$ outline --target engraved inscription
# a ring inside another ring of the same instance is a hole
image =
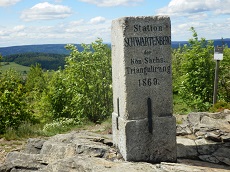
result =
[[[140,59],[133,59],[132,57],[131,61],[131,65],[136,64],[142,64],[142,60]]]
[[[132,37],[124,38],[125,46],[128,47],[132,47],[145,46],[149,46],[166,45],[171,45],[171,36],[156,36],[154,37]]]
[[[161,63],[165,63],[167,62],[163,59],[165,58],[160,58],[156,57],[154,58],[146,57],[142,60],[143,59],[139,59],[131,58],[131,65],[133,65],[137,64],[135,65],[140,64],[148,64]]]
[[[148,64],[157,63],[165,63],[164,58],[157,58],[159,57],[151,58],[145,57],[144,60],[144,64]]]
[[[162,31],[163,29],[163,27],[161,26],[147,25],[142,26],[137,24],[133,26],[133,31],[136,32],[143,32],[152,31],[150,32]]]
[[[142,74],[147,75],[149,73],[165,73],[170,74],[171,72],[171,67],[170,65],[166,66],[168,65],[160,66],[156,66],[150,65],[152,66],[140,67],[126,67],[127,74]]]
[[[148,50],[145,50],[144,53],[144,55],[150,55],[152,52]]]
[[[139,87],[144,86],[144,87],[147,86],[160,85],[160,84],[157,78],[143,78],[145,79],[140,79],[138,80],[139,84]]]
[[[130,59],[130,65],[132,66],[127,66],[126,69],[126,73],[129,75],[143,75],[147,77],[145,78],[137,79],[139,88],[140,87],[148,87],[160,85],[160,83],[161,79],[155,77],[151,77],[150,73],[162,73],[171,74],[171,66],[164,57],[158,56],[151,50],[151,46],[159,46],[158,48],[162,49],[164,47],[162,46],[171,45],[171,36],[163,35],[159,35],[161,36],[143,36],[138,37],[138,36],[124,38],[124,42],[126,47],[146,47],[146,48],[146,49],[142,51],[143,55],[143,57],[134,57]],[[168,26],[162,27],[164,26],[148,25],[142,25],[136,24],[134,25],[133,26],[133,31],[136,32],[159,32],[163,31],[164,28],[168,29]],[[148,46],[150,48],[148,49],[147,49]],[[155,75],[158,76],[160,75]]]

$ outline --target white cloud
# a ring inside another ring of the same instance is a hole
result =
[[[80,1],[89,3],[94,4],[98,6],[104,7],[119,6],[134,6],[140,4],[138,3],[145,1],[143,0],[80,0]]]
[[[89,23],[92,24],[98,24],[103,23],[107,20],[103,17],[99,16],[97,17],[95,17],[91,19]]]
[[[15,26],[12,30],[15,32],[19,32],[24,30],[25,28],[25,26],[23,25],[17,25],[19,26]]]
[[[13,5],[21,1],[22,0],[0,0],[0,6],[8,6]]]
[[[196,14],[195,14],[188,16],[189,19],[194,20],[201,20],[202,18],[202,20],[208,17],[207,13],[203,12],[200,13]]]
[[[192,0],[194,1],[188,0],[171,0],[168,5],[164,7],[157,10],[156,13],[158,15],[169,15],[171,19],[172,27],[172,40],[187,40],[192,37],[191,31],[189,31],[190,27],[194,27],[197,32],[199,37],[203,37],[207,39],[214,39],[222,37],[229,37],[229,32],[230,26],[227,20],[228,15],[230,15],[230,0]]]
[[[74,27],[80,25],[84,23],[84,19],[82,19],[75,21],[71,21],[70,24],[73,28]]]
[[[45,3],[41,3],[37,4],[29,9],[22,12],[21,16],[21,20],[22,19],[26,21],[41,20],[45,20],[62,19],[68,17],[72,14],[72,12],[70,8],[66,6],[60,5],[54,5],[47,2],[43,2]]]
[[[159,14],[166,14],[171,16],[178,15],[184,15],[198,13],[205,12],[209,12],[207,11],[213,12],[217,14],[230,14],[230,10],[229,8],[230,4],[230,0],[201,0],[192,0],[194,1],[188,0],[171,0],[169,4],[165,7],[161,8],[156,11]]]
[[[20,34],[24,32],[25,26],[23,25],[18,25],[12,28],[10,28],[2,27],[0,31],[0,39],[2,35],[2,37],[7,37],[12,35],[15,34]]]
[[[104,42],[110,42],[111,24],[111,20],[103,19],[106,20],[102,23],[91,23],[90,20],[86,21],[86,20],[81,19],[77,20],[68,22],[58,23],[55,25],[46,25],[40,26],[32,25],[26,26],[20,25],[13,27],[0,27],[0,46],[5,46],[13,43],[13,45],[37,44],[47,43],[45,44],[54,43],[60,43],[64,44],[71,43],[90,43],[95,41],[98,37],[103,39]]]

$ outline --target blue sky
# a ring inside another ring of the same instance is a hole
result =
[[[111,21],[117,18],[127,16],[144,16],[169,15],[171,19],[172,31],[172,41],[186,41],[193,36],[189,30],[193,26],[197,32],[199,37],[203,37],[209,39],[230,38],[230,0],[149,0],[0,0],[0,47],[20,45],[41,44],[48,44],[87,43],[93,42],[98,38],[102,38],[104,42],[110,42],[110,37]]]

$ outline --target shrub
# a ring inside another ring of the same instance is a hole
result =
[[[224,101],[220,101],[218,102],[211,107],[209,111],[214,112],[220,112],[224,110],[225,109],[230,109],[230,103],[228,103]]]
[[[50,81],[48,85],[48,89],[47,94],[43,95],[43,99],[47,108],[46,109],[53,119],[62,118],[60,117],[69,118],[75,118],[83,121],[88,120],[94,122],[100,122],[104,120],[107,116],[111,114],[112,108],[112,87],[111,64],[111,53],[110,48],[106,45],[101,42],[103,41],[99,39],[94,43],[92,43],[92,49],[86,45],[82,45],[85,49],[80,53],[74,45],[68,45],[65,47],[71,51],[70,55],[66,59],[66,65],[64,70],[60,70],[55,73]]]
[[[11,70],[8,70],[0,76],[0,81],[1,85],[0,86],[0,129],[1,127],[0,134],[6,133],[5,132],[6,128],[13,127],[11,128],[17,129],[22,122],[25,121],[30,121],[33,119],[31,114],[29,110],[27,109],[27,105],[25,101],[25,91],[22,78],[16,71],[9,69]]]

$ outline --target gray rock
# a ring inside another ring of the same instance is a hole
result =
[[[196,144],[195,144],[194,140],[189,139],[187,138],[177,137],[177,157],[180,158],[197,159],[198,156]]]
[[[178,171],[182,172],[193,171],[199,172],[203,171],[212,172],[230,172],[230,135],[228,131],[227,125],[219,127],[215,124],[215,120],[222,120],[227,121],[229,114],[227,113],[198,113],[199,118],[190,116],[189,118],[190,122],[188,126],[186,122],[182,124],[182,128],[186,127],[196,129],[196,133],[193,132],[177,137],[177,151],[178,163],[163,163],[157,164],[125,162],[118,150],[112,146],[112,135],[101,135],[93,133],[87,131],[75,132],[53,136],[46,140],[34,139],[29,139],[24,151],[18,152],[12,152],[8,153],[5,163],[0,165],[0,172],[49,172],[53,171],[68,172],[85,171],[104,172],[129,171],[140,172],[144,171],[148,172],[165,172]],[[211,121],[212,125],[208,125],[208,121]],[[215,164],[226,164],[224,165],[214,165]],[[196,159],[200,161],[190,160],[192,159]],[[194,128],[193,124],[197,125]]]
[[[8,171],[13,170],[11,171],[16,171],[17,168],[18,172],[20,170],[25,170],[36,171],[36,170],[44,168],[47,164],[48,163],[44,161],[42,156],[38,154],[29,154],[17,152],[10,152],[9,154],[8,152],[6,159],[5,170]]]
[[[215,156],[220,162],[226,163],[224,164],[230,165],[230,148],[228,147],[222,147],[220,148],[211,155]]]
[[[177,136],[181,136],[190,135],[192,134],[192,132],[188,125],[189,124],[183,124],[181,125],[177,125],[176,132]]]
[[[202,114],[203,113],[190,113],[190,115],[189,113],[187,117],[189,125],[192,126],[198,126],[200,123],[201,118]]]
[[[220,134],[216,134],[212,132],[208,132],[210,133],[206,133],[204,137],[205,139],[214,141],[215,142],[222,142],[222,140],[220,136]]]
[[[24,153],[35,154],[39,154],[45,141],[44,139],[31,138],[29,139],[28,139],[25,149],[23,151]]]
[[[58,161],[52,164],[50,164],[44,169],[41,171],[48,172],[54,172],[52,171],[59,172],[72,172],[70,171],[77,172],[106,172],[115,172],[126,171],[139,172],[144,171],[148,172],[153,171],[159,171],[161,170],[157,170],[156,166],[151,164],[145,163],[141,163],[121,162],[112,162],[101,158],[97,158],[93,157],[89,158],[86,156],[80,156],[82,155],[71,158],[69,158]]]
[[[222,144],[217,144],[214,142],[208,141],[205,139],[199,139],[195,140],[195,141],[197,148],[197,152],[201,155],[210,155],[218,149],[221,145]]]
[[[217,119],[210,117],[211,116],[213,116],[213,114],[209,114],[211,115],[209,116],[205,116],[202,118],[200,122],[208,128],[214,128],[218,129],[217,128],[223,131],[230,132],[230,125],[223,116],[224,119]]]
[[[199,155],[199,158],[204,161],[213,163],[217,164],[221,162],[214,156],[212,155]]]
[[[76,154],[76,149],[74,144],[70,144],[47,141],[47,142],[44,143],[41,151],[41,155],[44,155],[46,159],[49,163],[55,162],[58,159],[62,159],[75,156]]]
[[[230,142],[230,133],[225,133],[224,135],[220,136],[223,142]]]
[[[226,116],[226,121],[230,123],[230,114],[229,112],[229,115]],[[230,110],[228,111],[230,112]]]

